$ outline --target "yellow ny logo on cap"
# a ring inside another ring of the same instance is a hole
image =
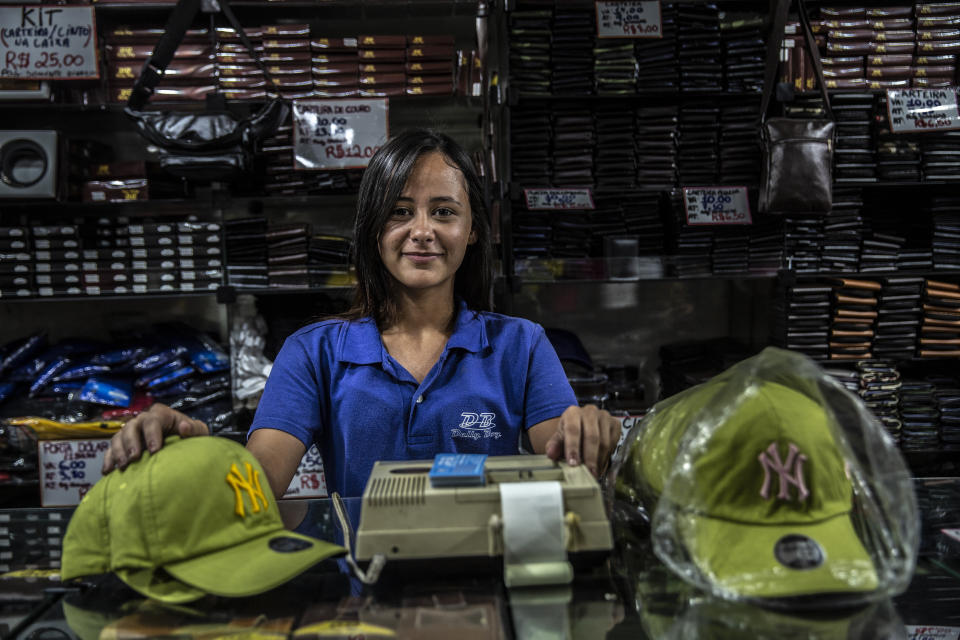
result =
[[[230,471],[226,477],[226,481],[235,491],[235,514],[244,518],[246,514],[241,490],[246,491],[251,501],[253,513],[259,513],[261,509],[258,500],[262,501],[264,510],[268,510],[268,501],[262,490],[258,471],[254,469],[249,462],[245,462],[247,477],[243,477],[237,467],[236,463],[231,464]]]

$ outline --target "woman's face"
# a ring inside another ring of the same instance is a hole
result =
[[[436,288],[448,288],[452,296],[455,273],[463,260],[467,247],[477,240],[472,228],[472,216],[463,173],[439,151],[431,151],[419,157],[379,236],[379,250],[382,261],[400,287],[413,291],[425,291]]]

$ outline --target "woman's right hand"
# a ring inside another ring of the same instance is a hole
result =
[[[155,403],[149,409],[130,420],[112,438],[103,462],[102,473],[106,474],[116,468],[123,469],[131,462],[139,459],[145,447],[152,453],[157,451],[163,446],[164,438],[170,435],[178,435],[182,437],[209,435],[209,430],[206,424],[199,420],[195,420],[163,404]]]

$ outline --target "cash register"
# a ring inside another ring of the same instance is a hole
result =
[[[355,544],[357,561],[368,562],[380,556],[387,565],[420,561],[437,567],[444,564],[465,567],[468,560],[495,562],[502,557],[506,586],[567,583],[573,578],[571,560],[603,557],[612,547],[612,536],[599,484],[584,465],[572,467],[542,455],[486,456],[474,482],[446,485],[431,481],[432,461],[376,462],[363,494],[361,516]]]

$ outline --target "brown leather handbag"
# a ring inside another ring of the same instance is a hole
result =
[[[779,56],[790,0],[778,0],[773,27],[769,40],[766,70],[761,106],[760,141],[762,152],[761,176],[758,203],[759,212],[774,214],[828,214],[832,207],[834,128],[833,115],[823,76],[819,55],[802,0],[799,0],[799,12],[823,101],[826,118],[765,117],[776,84]]]

